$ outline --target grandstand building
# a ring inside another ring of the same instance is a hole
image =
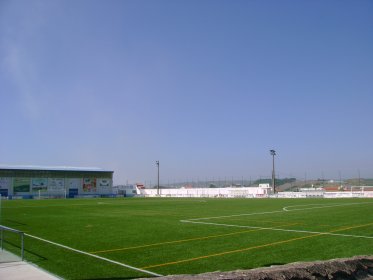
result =
[[[90,196],[111,195],[113,183],[113,171],[106,170],[99,168],[58,167],[26,166],[0,166],[0,195],[11,198],[16,197],[29,198],[40,197],[79,197]]]

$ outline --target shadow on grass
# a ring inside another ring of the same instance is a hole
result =
[[[38,260],[36,261],[32,261],[35,263],[38,261],[44,261],[49,259],[45,257],[34,252],[30,250],[25,249],[25,254],[27,251],[27,253],[32,255],[38,258]]]
[[[271,263],[267,264],[264,264],[263,267],[279,266],[281,266],[287,264],[285,263]]]
[[[27,224],[19,222],[15,220],[7,219],[4,220],[6,221],[11,225],[26,226],[27,226]]]
[[[20,255],[21,248],[22,247],[12,242],[7,240],[3,240],[3,243],[8,245],[12,248],[10,250],[8,247],[8,251],[12,252],[13,254]],[[43,261],[48,260],[47,258],[32,251],[28,249],[24,249],[25,256],[26,254],[26,253],[33,256],[37,257],[39,259],[36,261]]]

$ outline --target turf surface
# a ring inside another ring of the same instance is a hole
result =
[[[117,199],[18,200],[2,201],[1,224],[26,232],[25,233],[115,261],[163,275],[187,273],[198,273],[221,270],[245,269],[299,261],[308,261],[367,254],[373,254],[373,199],[214,199],[138,198]],[[144,273],[132,270],[110,262],[63,248],[26,236],[25,243],[25,256],[27,260],[66,279],[126,279],[150,276]],[[13,234],[7,233],[5,247],[6,249],[19,253],[19,239]]]

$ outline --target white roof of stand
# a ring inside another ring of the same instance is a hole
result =
[[[82,167],[62,166],[47,166],[27,165],[0,165],[0,169],[11,170],[34,170],[55,171],[87,171],[108,172],[113,172],[113,171],[100,168],[96,167]]]

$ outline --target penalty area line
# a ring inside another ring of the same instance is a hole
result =
[[[148,270],[147,270],[139,268],[129,265],[115,261],[110,259],[95,255],[90,253],[75,249],[74,248],[51,241],[35,236],[25,233],[25,235],[31,238],[39,240],[65,249],[73,251],[77,253],[89,256],[98,259],[114,264],[133,270],[147,274],[155,276],[164,276]]]
[[[285,229],[269,227],[263,227],[249,226],[229,224],[212,223],[208,222],[201,222],[189,220],[180,220],[180,222],[185,223],[199,224],[206,225],[221,226],[225,227],[246,228],[252,229],[269,230],[275,231],[290,232],[301,233],[312,234],[327,235],[336,236],[349,237],[356,238],[373,239],[373,236],[352,235],[350,234],[332,233],[338,231],[342,231],[351,229],[373,225],[373,223],[372,223],[361,225],[354,226],[331,231],[332,232],[322,232],[314,231]]]
[[[217,219],[224,218],[237,217],[246,216],[263,215],[267,214],[284,213],[292,211],[299,211],[315,209],[324,208],[336,207],[345,206],[355,205],[372,204],[373,202],[359,202],[355,203],[344,203],[336,204],[336,203],[324,205],[322,204],[307,204],[293,205],[284,207],[280,210],[261,212],[246,213],[240,214],[226,215],[220,216],[206,217],[196,218],[192,218],[184,220],[182,221],[195,221],[204,220]],[[303,206],[313,206],[315,207],[304,208],[292,209],[288,208],[301,207]]]
[[[193,221],[206,220],[215,219],[226,218],[235,217],[246,216],[261,215],[277,213],[282,213],[285,211],[283,210],[275,210],[277,211],[261,212],[248,213],[240,214],[228,215],[211,217],[195,218],[193,218],[185,220],[180,220],[183,221]]]
[[[335,204],[337,203],[325,205],[326,204],[307,204],[295,205],[287,206],[282,208],[283,211],[298,211],[316,209],[327,208],[344,206],[359,205],[368,204],[372,204],[373,202],[359,202],[355,203],[343,203]],[[297,207],[301,207],[304,206],[312,206],[314,207],[302,208],[296,208]],[[290,208],[294,208],[296,209],[288,209]]]

